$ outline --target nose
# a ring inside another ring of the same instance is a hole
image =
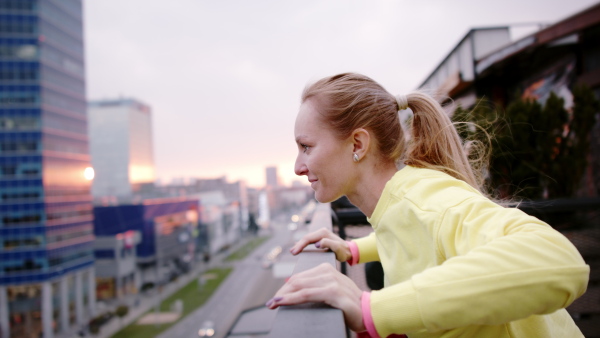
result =
[[[296,175],[300,176],[307,175],[308,169],[304,162],[302,160],[301,162],[300,156],[298,156],[295,162],[295,165],[294,170]]]

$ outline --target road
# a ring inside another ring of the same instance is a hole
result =
[[[281,246],[285,249],[291,242],[291,234],[285,225],[286,223],[283,218],[273,224],[273,236],[242,261],[232,263],[234,269],[213,295],[208,302],[175,325],[158,336],[158,338],[168,338],[177,337],[194,338],[198,337],[198,330],[204,321],[209,320],[215,323],[215,337],[225,337],[228,331],[235,322],[238,316],[243,310],[263,304],[269,299],[283,283],[282,279],[273,278],[270,269],[264,269],[261,265],[261,258],[275,246]]]

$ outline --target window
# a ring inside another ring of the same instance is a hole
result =
[[[23,117],[5,116],[0,118],[0,130],[17,130],[34,129],[38,129],[40,125],[40,119],[35,117]]]
[[[4,0],[0,1],[0,9],[7,10],[17,10],[30,11],[34,10],[35,6],[35,1],[33,0]]]
[[[24,200],[39,199],[41,195],[39,191],[27,191],[23,192],[16,192],[8,193],[4,192],[0,195],[2,202],[9,202],[19,200]]]
[[[17,166],[15,165],[2,165],[4,166],[0,166],[0,172],[3,178],[4,177],[11,177],[16,175],[17,170]]]
[[[6,239],[4,242],[4,250],[10,250],[37,247],[42,246],[43,242],[42,236],[35,236],[37,237],[23,238]]]
[[[40,222],[42,218],[41,214],[29,214],[14,216],[4,216],[2,219],[2,223],[9,226],[16,225],[31,223],[35,223]]]
[[[20,152],[18,153],[27,152],[32,152],[38,150],[38,142],[34,141],[24,141],[20,142],[0,142],[0,151],[3,153],[7,153]]]
[[[4,272],[7,273],[24,272],[33,271],[37,271],[41,270],[43,266],[38,262],[34,260],[30,259],[26,259],[21,265],[13,265],[5,266],[4,268]]]

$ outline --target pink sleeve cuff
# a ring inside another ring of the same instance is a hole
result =
[[[364,291],[361,298],[361,306],[363,318],[363,322],[369,334],[372,338],[380,338],[375,328],[374,322],[372,317],[370,305],[370,292]]]
[[[359,250],[357,244],[353,241],[347,241],[351,254],[352,257],[346,262],[351,266],[358,264],[359,260]]]

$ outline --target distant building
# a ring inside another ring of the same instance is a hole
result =
[[[97,300],[122,299],[124,295],[137,293],[140,286],[140,281],[137,266],[137,245],[141,243],[141,235],[140,231],[128,230],[112,236],[97,236],[94,245],[96,277],[96,286]]]
[[[92,206],[90,190],[92,174],[88,145],[86,107],[82,4],[80,0],[20,0],[16,1],[0,1],[0,246],[0,337],[52,337],[56,334],[70,336],[95,314],[95,291],[92,244],[94,240]]]
[[[277,167],[267,167],[266,170],[266,186],[269,187],[278,187],[279,185],[279,179],[277,171]]]
[[[89,102],[88,107],[90,150],[95,176],[92,188],[92,193],[95,200],[102,204],[129,203],[136,200],[136,194],[143,189],[144,185],[153,184],[155,179],[155,174],[153,152],[152,121],[151,110],[149,106],[134,99],[116,99]],[[141,200],[138,193],[137,202]]]
[[[240,238],[242,227],[242,220],[240,216],[240,204],[237,202],[233,202],[227,199],[223,190],[214,190],[212,191],[200,192],[192,196],[200,201],[200,232],[206,234],[203,245],[203,251],[213,254],[232,245]]]
[[[203,211],[206,208],[213,210],[211,214],[201,215],[200,232],[203,236],[200,240],[206,242],[203,246],[202,250],[209,248],[210,251],[232,244],[239,239],[243,232],[248,229],[249,215],[249,209],[252,202],[249,197],[247,187],[245,181],[228,182],[225,176],[217,178],[209,179],[194,178],[189,180],[191,182],[186,185],[171,185],[160,187],[155,190],[163,196],[168,197],[180,197],[185,196],[189,198],[199,199],[200,207]],[[206,221],[218,213],[222,215],[228,219],[221,222]],[[223,224],[223,228],[218,224]]]
[[[146,283],[164,283],[174,276],[186,272],[195,261],[197,229],[199,219],[198,200],[182,198],[146,200],[143,203],[111,206],[95,206],[94,211],[94,231],[97,238],[95,249],[96,257],[104,260],[98,267],[99,281],[98,290],[121,290],[125,293],[139,289]],[[136,267],[135,271],[123,260],[130,257],[134,252],[136,256]],[[135,244],[135,250],[121,251],[130,248]],[[140,233],[140,238],[135,237],[135,232]],[[108,293],[117,296],[117,292]]]

